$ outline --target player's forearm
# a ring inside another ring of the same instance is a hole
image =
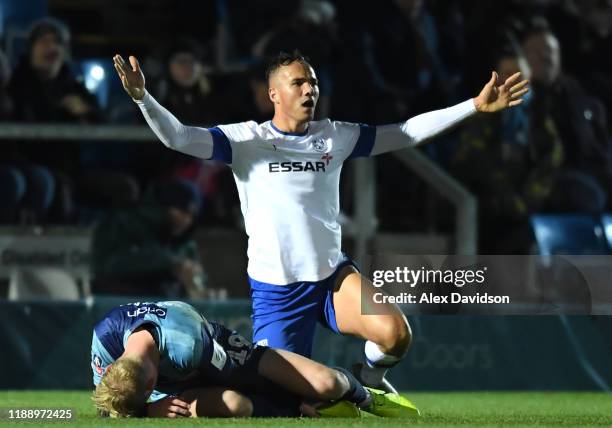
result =
[[[149,126],[164,145],[172,149],[201,158],[208,159],[212,156],[213,148],[213,141],[210,132],[205,128],[196,127],[183,125],[175,116],[160,104],[147,92],[141,100],[134,100],[140,109]]]
[[[476,113],[476,109],[473,100],[471,99],[451,107],[439,110],[428,112],[414,117],[405,122],[397,124],[378,126],[376,133],[376,140],[371,155],[375,155],[416,145],[434,137],[446,131],[462,121]]]

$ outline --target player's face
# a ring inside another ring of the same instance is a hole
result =
[[[312,67],[296,61],[288,65],[280,67],[272,78],[270,84],[269,94],[271,99],[275,106],[275,111],[290,119],[300,123],[304,123],[313,119],[316,105],[319,95],[318,81],[315,73]]]

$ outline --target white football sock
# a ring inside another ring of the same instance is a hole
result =
[[[364,349],[365,351],[366,362],[362,367],[360,376],[365,385],[374,387],[380,385],[388,369],[394,366],[401,361],[401,358],[383,353],[378,346],[373,341],[366,341]]]

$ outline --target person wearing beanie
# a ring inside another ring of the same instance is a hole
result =
[[[198,189],[194,184],[186,180],[176,178],[161,183],[158,187],[157,192],[157,200],[160,205],[166,208],[170,219],[171,227],[171,234],[176,237],[182,236],[192,227],[194,219],[200,211],[202,204],[202,198]]]
[[[202,202],[202,198],[196,186],[186,180],[176,178],[162,182],[157,186],[156,193],[158,202],[162,205],[170,207],[174,207],[195,215],[200,210]]]
[[[10,94],[15,101],[14,119],[19,121],[36,122],[97,122],[101,120],[101,113],[94,96],[89,93],[84,86],[71,72],[68,65],[70,42],[70,33],[67,27],[59,21],[52,18],[45,18],[34,23],[29,32],[26,52],[20,59],[8,88]]]
[[[20,59],[9,83],[7,91],[14,101],[12,119],[17,122],[58,123],[101,123],[104,118],[95,96],[88,91],[81,80],[74,75],[69,65],[71,33],[64,24],[53,18],[45,18],[33,23],[28,34],[26,51]],[[34,145],[19,147],[19,153],[28,163],[47,168],[55,189],[50,207],[45,216],[37,215],[34,220],[61,224],[74,222],[78,213],[74,206],[84,206],[93,211],[110,206],[123,208],[137,202],[140,192],[138,183],[131,175],[121,170],[114,162],[120,162],[124,155],[124,149],[110,150],[104,141],[104,150],[101,155],[98,144],[75,144],[69,141],[53,141],[52,150],[45,149],[46,141],[42,141]]]
[[[195,220],[202,207],[202,198],[196,187],[190,182],[180,179],[169,179],[156,184],[140,206],[110,213],[96,226],[92,242],[91,265],[94,278],[92,282],[94,294],[111,294],[143,297],[192,298],[203,298],[205,277],[201,264],[196,243],[193,237]]]

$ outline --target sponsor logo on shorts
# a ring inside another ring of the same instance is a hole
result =
[[[267,338],[257,341],[256,344],[258,346],[268,346],[268,340]]]

